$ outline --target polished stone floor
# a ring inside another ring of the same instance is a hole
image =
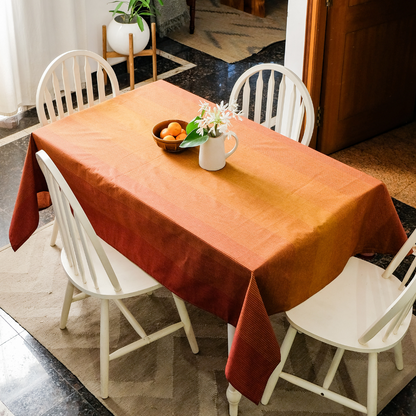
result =
[[[0,309],[0,416],[12,414],[16,416],[95,415],[108,415],[112,414],[94,397],[90,394],[74,376],[26,331]],[[416,141],[416,122],[349,149],[333,154],[336,158],[385,181],[393,197],[398,212],[407,231],[416,226],[416,205],[414,152],[409,151]],[[265,62],[283,63],[285,43],[281,42],[268,47],[256,55],[234,64],[229,64],[165,38],[158,40],[158,48],[168,54],[158,58],[158,74],[170,82],[213,102],[227,101],[232,87],[239,75],[254,64]],[[0,127],[0,248],[8,243],[8,231],[18,187],[30,132],[39,127],[35,109],[26,111],[19,124],[11,128]],[[384,416],[403,415],[416,415],[416,380],[413,380],[380,414]],[[150,59],[136,59],[136,84],[151,78]],[[129,78],[122,63],[115,67],[121,88],[128,88]],[[50,209],[42,212],[41,225],[51,221],[53,215]],[[379,257],[374,260],[381,263],[389,259]]]

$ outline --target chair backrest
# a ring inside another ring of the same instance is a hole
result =
[[[67,258],[76,275],[80,275],[84,284],[87,284],[87,279],[92,279],[95,289],[99,291],[99,282],[92,258],[92,255],[96,255],[101,263],[108,277],[116,292],[121,290],[119,282],[99,239],[81,206],[64,178],[54,163],[50,158],[45,151],[41,150],[36,153],[37,160],[46,180],[52,201],[61,236]],[[91,253],[89,247],[93,247],[95,253]]]
[[[315,120],[313,104],[309,92],[299,77],[289,69],[279,64],[259,64],[245,71],[236,82],[232,90],[229,102],[237,102],[242,111],[242,115],[253,120],[258,123],[270,128],[274,127],[275,131],[303,144],[308,146],[312,136]],[[299,139],[304,120],[305,113],[306,117],[303,138]],[[271,72],[267,79],[263,80],[263,71]],[[278,74],[282,75],[279,83],[279,78]],[[250,91],[254,85],[254,92]]]
[[[393,333],[397,333],[399,327],[407,316],[413,305],[416,299],[416,277],[407,283],[414,273],[416,266],[416,256],[408,268],[405,276],[399,288],[402,292],[394,302],[390,305],[382,316],[367,329],[359,339],[360,344],[365,344],[381,331],[383,328],[387,327],[383,337],[383,342]],[[402,263],[405,258],[413,249],[416,243],[416,231],[415,229],[409,238],[396,255],[383,273],[383,278],[389,279],[394,272]]]
[[[107,61],[100,56],[93,52],[85,50],[74,50],[65,53],[59,56],[51,62],[44,72],[39,82],[36,97],[36,106],[39,119],[42,126],[60,119],[76,111],[74,108],[72,98],[72,92],[75,90],[77,109],[80,110],[94,105],[93,76],[93,72],[96,71],[96,78],[98,93],[98,102],[102,102],[106,99],[104,77],[103,70],[105,70],[111,83],[113,98],[119,94],[119,85],[114,71]],[[84,103],[82,79],[85,75],[86,105]],[[46,104],[49,120],[48,120],[44,104]],[[90,60],[94,64],[91,69]],[[52,90],[54,97],[52,97],[51,92]]]

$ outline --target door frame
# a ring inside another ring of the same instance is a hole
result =
[[[320,105],[322,81],[325,43],[325,35],[328,9],[331,0],[308,0],[306,16],[305,35],[305,41],[302,79],[308,90],[311,96],[314,107],[316,117],[316,121],[310,145],[313,149],[317,147],[317,135],[320,119]]]

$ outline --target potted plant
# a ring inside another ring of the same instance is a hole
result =
[[[204,169],[210,171],[216,171],[221,169],[225,166],[227,158],[234,153],[238,146],[238,138],[236,134],[228,129],[230,127],[232,118],[241,120],[241,112],[237,111],[237,103],[233,102],[229,104],[222,103],[212,108],[205,102],[200,104],[200,115],[196,116],[186,127],[186,137],[179,147],[184,148],[200,146],[199,153],[199,165]],[[225,152],[224,143],[226,138],[233,136],[235,140],[235,145],[229,152]]]
[[[107,30],[107,35],[108,43],[114,51],[125,56],[129,54],[129,33],[133,34],[134,55],[140,52],[146,47],[150,37],[150,31],[147,23],[141,16],[154,16],[157,12],[153,4],[153,0],[136,0],[122,1],[116,0],[109,3],[117,3],[115,8],[111,10],[113,19],[110,23]],[[120,9],[125,3],[127,6],[127,10]],[[161,6],[164,0],[157,0]]]

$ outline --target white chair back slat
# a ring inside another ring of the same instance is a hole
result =
[[[368,328],[359,339],[360,343],[365,344],[389,324],[383,339],[388,337],[394,330],[394,328],[399,326],[406,317],[413,305],[416,295],[416,279],[413,279],[403,288],[402,292],[394,302],[390,306],[381,317]],[[401,263],[410,251],[416,240],[416,230],[415,230],[393,259],[389,265],[383,273],[383,278],[389,278]],[[413,268],[414,260],[410,266]],[[400,289],[403,285],[399,285]]]
[[[99,102],[101,102],[105,100],[106,99],[105,94],[105,88],[103,71],[101,66],[99,65],[98,64],[97,73],[97,82],[99,94]]]
[[[65,63],[62,63],[62,76],[64,91],[64,95],[66,103],[67,110],[67,114],[73,114],[74,112],[71,90],[71,84],[70,79]]]
[[[295,113],[296,97],[296,87],[293,83],[293,86],[290,95],[288,109],[288,114],[286,120],[286,125],[285,130],[281,133],[288,137],[295,140],[295,139],[292,134]]]
[[[388,324],[399,315],[400,315],[407,305],[414,297],[416,289],[416,280],[413,280],[387,310],[382,317],[372,324],[363,334],[359,339],[360,344],[365,344],[375,336]]]
[[[119,85],[114,71],[110,65],[100,56],[92,52],[85,50],[74,50],[61,55],[51,62],[44,72],[39,82],[36,97],[36,106],[39,119],[42,125],[56,121],[55,113],[48,108],[48,113],[51,114],[49,121],[46,115],[44,105],[47,99],[47,93],[49,86],[49,80],[53,75],[54,71],[60,71],[63,85],[63,96],[66,102],[66,109],[61,112],[57,102],[59,119],[74,113],[74,106],[72,100],[72,92],[75,92],[78,110],[94,105],[94,99],[91,72],[91,67],[88,57],[98,64],[97,75],[98,101],[101,102],[105,100],[105,86],[104,82],[103,69],[106,71],[112,87],[112,97],[119,95]],[[87,100],[87,104],[83,103],[81,71],[80,63],[82,62],[85,78],[85,84]],[[55,100],[62,99],[61,92],[55,94]],[[78,58],[86,60],[78,62]]]
[[[399,328],[403,323],[404,320],[408,314],[413,308],[413,305],[415,301],[416,297],[416,295],[415,295],[403,310],[401,315],[397,321],[396,325],[394,326],[393,333],[396,335],[398,332]]]
[[[57,219],[59,223],[63,225],[61,229],[61,236],[64,247],[67,254],[68,260],[70,265],[73,266],[74,262],[74,254],[70,242],[69,235],[64,216],[62,197],[60,193],[59,188],[57,184],[54,180],[50,172],[46,169],[42,170],[47,181],[50,194],[52,200],[55,201],[54,206],[54,212]]]
[[[77,103],[78,111],[80,111],[84,109],[81,79],[80,66],[78,60],[76,56],[74,56],[73,59],[73,76],[75,88]]]
[[[258,84],[255,96],[255,111],[253,120],[259,122],[264,117],[263,125],[270,128],[274,127],[275,131],[285,135],[303,144],[308,146],[311,140],[315,123],[314,107],[309,93],[306,87],[298,76],[286,67],[276,64],[259,64],[244,72],[235,83],[230,96],[230,102],[238,101],[241,89],[244,87],[243,92],[242,115],[249,118],[248,110],[249,106],[246,97],[246,87],[249,83],[249,78],[264,71],[271,71],[273,77],[275,72],[282,74],[282,79],[279,88],[277,108],[275,117],[270,116],[268,110],[269,101],[274,102],[274,97],[270,100],[270,91],[268,88],[266,106],[264,112],[259,104],[258,92],[261,96],[263,92],[258,88],[262,83]],[[292,82],[296,91],[295,99],[286,96],[287,87],[286,78]],[[297,112],[296,104],[303,103],[305,109],[298,108],[304,112],[303,119]],[[299,136],[303,127],[303,133],[302,137]],[[274,88],[274,95],[276,95],[276,88]],[[270,87],[271,77],[269,81],[269,89]]]
[[[393,318],[388,325],[383,337],[383,341],[386,342],[388,338],[391,334],[395,332],[397,333],[397,328],[399,328],[406,316],[409,310],[409,305],[411,305],[411,301],[409,301],[406,306],[401,309]]]
[[[249,108],[251,89],[249,84],[249,80],[248,77],[244,85],[243,94],[242,113],[243,116],[248,117],[249,113]],[[234,99],[237,100],[237,97]],[[230,101],[231,102],[232,102],[231,98]]]
[[[291,134],[291,138],[295,139],[296,141],[299,139],[303,121],[305,112],[305,108],[303,102],[301,102],[299,106],[297,106],[295,113],[295,117],[292,128]]]
[[[91,67],[90,66],[89,59],[85,56],[85,61],[84,70],[86,82],[87,100],[87,102],[86,107],[89,108],[93,106],[94,104],[93,88],[92,81]],[[98,64],[98,68],[99,70],[99,66]]]
[[[98,283],[96,271],[94,265],[91,260],[91,255],[87,242],[86,238],[85,233],[79,220],[76,214],[74,214],[74,218],[75,218],[78,231],[78,235],[84,252],[88,268],[89,268],[90,274],[93,281],[94,287],[97,290],[99,290],[99,283]],[[86,283],[86,280],[83,282]]]
[[[52,121],[56,121],[57,119],[56,114],[55,116],[55,111],[51,95],[49,91],[50,90],[45,89],[44,96],[44,101],[47,107],[48,113]],[[46,121],[46,114],[44,118]],[[47,124],[47,123],[48,122],[44,123]]]
[[[269,77],[267,94],[266,103],[266,111],[265,120],[263,124],[269,129],[272,125],[272,120],[273,100],[274,96],[275,84],[274,71],[270,71],[270,77]]]
[[[63,207],[60,211],[64,214],[61,218],[57,217],[60,230],[68,229],[69,245],[72,247],[75,254],[73,268],[78,266],[80,273],[82,268],[85,278],[90,277],[95,287],[99,288],[99,283],[96,276],[94,267],[90,268],[92,262],[89,250],[83,250],[86,246],[86,239],[88,239],[104,269],[106,273],[105,275],[110,281],[117,293],[121,290],[120,284],[99,239],[81,206],[70,188],[60,172],[44,150],[40,150],[36,155],[38,162],[47,181],[48,188],[52,189],[55,182]],[[51,196],[54,206],[59,204],[58,199],[53,191]],[[86,275],[83,258],[86,258],[86,262],[90,273]],[[78,236],[81,240],[81,245],[79,245]],[[81,232],[75,231],[82,228]]]
[[[275,123],[275,131],[277,132],[281,132],[282,130],[283,115],[285,102],[286,98],[286,77],[283,73],[282,79],[279,86],[278,101],[276,114]]]
[[[412,248],[416,243],[416,230],[414,230],[405,243],[394,257],[393,259],[383,273],[383,278],[389,278],[394,272],[401,263],[408,253],[412,252]],[[410,266],[413,267],[413,264]]]
[[[263,81],[263,72],[259,71],[257,80],[256,84],[255,97],[254,116],[254,120],[255,122],[260,124],[261,122],[261,112],[262,108],[263,92],[263,88],[264,84]]]
[[[416,296],[416,279],[413,279],[408,283],[410,276],[412,275],[416,265],[415,263],[416,259],[414,259],[408,269],[402,284],[399,287],[402,291],[399,297],[393,302],[380,319],[379,319],[368,328],[360,338],[359,342],[364,344],[371,339],[388,324],[389,325],[383,338],[387,338],[403,321],[412,307]],[[412,252],[412,248],[416,243],[416,230],[414,230],[405,243],[398,252],[382,274],[383,278],[390,278],[408,254]],[[408,282],[407,286],[404,285]]]
[[[414,273],[416,266],[416,257],[415,257],[408,270],[399,288],[401,290],[402,290]]]
[[[60,119],[64,117],[64,110],[62,102],[61,91],[59,81],[57,76],[55,72],[53,72],[52,75],[52,82],[54,93],[55,99],[58,115],[58,119]]]
[[[77,234],[74,227],[75,223],[73,217],[71,207],[68,201],[63,194],[62,202],[63,200],[64,213],[67,226],[69,231],[70,241],[71,246],[75,255],[74,260],[74,269],[76,275],[80,274],[82,279],[83,283],[86,284],[85,270],[78,242]]]

